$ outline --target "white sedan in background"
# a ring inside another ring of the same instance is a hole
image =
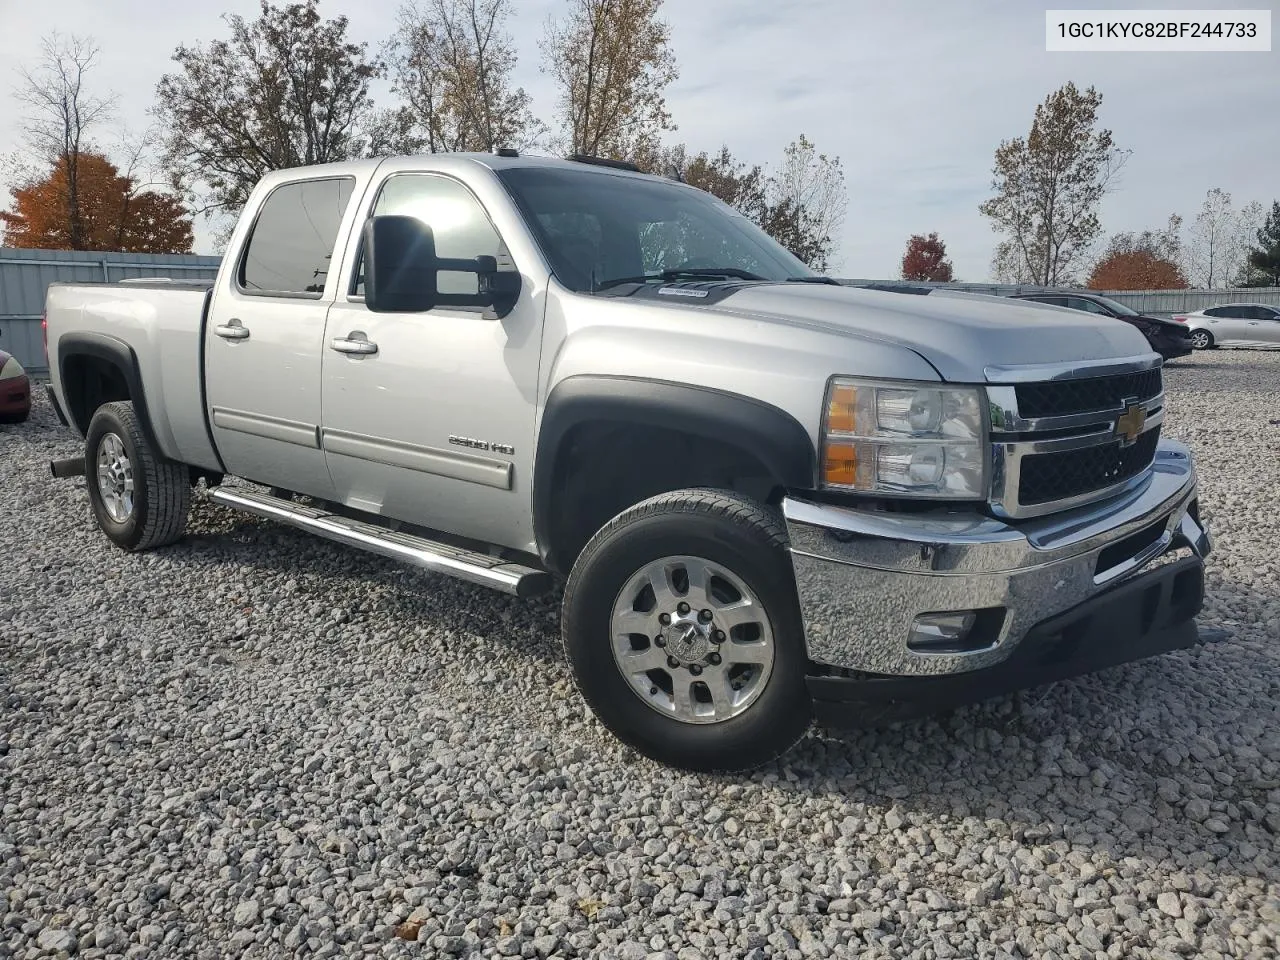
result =
[[[1191,342],[1196,349],[1207,349],[1219,346],[1266,347],[1280,347],[1280,307],[1258,304],[1226,304],[1183,315],[1174,315],[1173,320],[1187,324],[1191,331]]]

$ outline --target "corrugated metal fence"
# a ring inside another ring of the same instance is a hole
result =
[[[1220,304],[1242,302],[1280,306],[1280,287],[1242,288],[1211,290],[1182,289],[1176,290],[1126,291],[1079,291],[1107,296],[1140,312],[1166,316],[1176,313],[1185,313]],[[1006,296],[1023,293],[1047,292],[1050,288],[1026,285],[974,283],[919,283],[911,281],[912,286],[942,286],[950,289],[976,293]],[[855,286],[864,286],[874,284],[904,284],[908,281],[889,280],[845,279],[840,282]],[[1054,292],[1063,292],[1066,288],[1052,288]]]
[[[59,251],[0,248],[0,348],[14,355],[30,372],[39,375],[47,372],[40,321],[48,285],[53,282],[112,282],[127,278],[160,277],[188,280],[214,279],[220,258],[207,256],[142,254],[107,252]]]

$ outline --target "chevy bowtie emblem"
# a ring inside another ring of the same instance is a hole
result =
[[[1135,403],[1129,405],[1124,414],[1117,419],[1114,432],[1121,438],[1124,445],[1132,444],[1143,431],[1147,415],[1145,408]]]

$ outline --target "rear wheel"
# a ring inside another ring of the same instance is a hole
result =
[[[95,412],[86,435],[85,467],[92,510],[100,528],[113,543],[128,551],[141,551],[175,542],[185,530],[191,499],[190,476],[184,465],[168,460],[152,448],[130,402],[112,402],[103,405]]]
[[[622,513],[591,539],[572,570],[565,595],[562,626],[565,648],[581,693],[604,724],[619,738],[659,762],[694,770],[742,770],[769,761],[789,749],[810,725],[811,703],[804,681],[806,657],[784,528],[776,515],[758,503],[735,494],[709,490],[685,490],[654,497]]]
[[[1196,349],[1209,349],[1213,347],[1214,343],[1214,338],[1207,330],[1199,329],[1192,332],[1191,339],[1192,346]]]

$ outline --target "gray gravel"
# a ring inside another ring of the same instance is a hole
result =
[[[1216,351],[1170,367],[1171,432],[1190,440],[1201,458],[1205,509],[1217,536],[1205,621],[1216,643],[915,724],[842,738],[814,735],[777,766],[736,779],[681,775],[646,762],[610,740],[583,708],[559,654],[555,602],[527,603],[403,569],[199,501],[186,542],[155,554],[125,556],[92,527],[82,481],[49,481],[45,461],[79,452],[39,399],[30,424],[0,429],[0,956],[330,956],[697,957],[1275,957],[1280,929],[1280,723],[1280,584],[1277,559],[1280,354]]]

